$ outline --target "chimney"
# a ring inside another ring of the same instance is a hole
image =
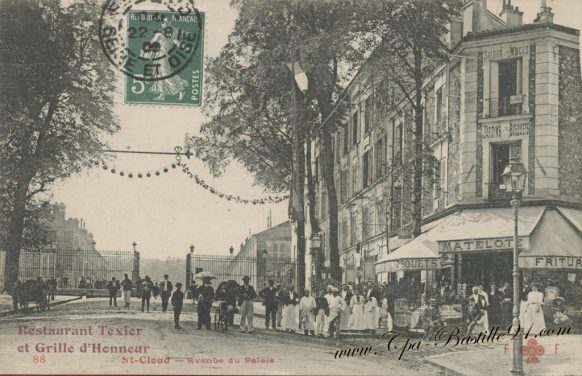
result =
[[[500,14],[500,16],[507,25],[508,27],[512,27],[521,26],[523,23],[523,12],[519,11],[519,7],[514,7],[511,3],[512,0],[503,0],[503,4],[502,11]]]
[[[481,31],[481,21],[483,14],[487,9],[487,0],[467,0],[463,8],[463,35],[467,35],[469,33],[477,33]]]
[[[554,15],[552,11],[552,8],[547,6],[547,0],[541,0],[541,2],[540,13],[538,13],[536,18],[533,23],[553,23],[553,19]]]

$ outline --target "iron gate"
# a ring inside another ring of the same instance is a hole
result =
[[[215,288],[220,283],[224,281],[233,280],[242,285],[242,276],[249,276],[251,279],[249,283],[254,286],[257,292],[268,285],[268,280],[272,279],[276,283],[280,283],[284,288],[293,284],[295,280],[296,266],[295,261],[288,257],[277,258],[265,257],[231,256],[211,255],[203,255],[187,253],[186,271],[187,275],[186,279],[188,288],[196,274],[200,272],[212,272],[217,277],[212,281]],[[197,284],[202,283],[198,280]]]

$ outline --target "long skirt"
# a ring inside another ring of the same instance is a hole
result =
[[[368,302],[364,307],[364,329],[372,330],[376,330],[378,327],[379,318],[378,313],[378,309],[377,305],[373,302]]]
[[[523,328],[525,332],[530,331],[531,335],[538,334],[542,330],[546,328],[542,310],[540,303],[529,303],[527,307],[525,314],[525,319],[523,323]]]
[[[365,329],[364,318],[364,308],[362,304],[356,304],[352,307],[353,311],[350,316],[349,327],[350,330],[363,330]]]
[[[340,319],[340,328],[339,328],[341,331],[350,329],[349,328],[350,320],[351,313],[350,315],[350,309],[348,308],[349,309],[345,309],[341,312]]]
[[[315,329],[315,316],[313,311],[308,311],[302,310],[301,312],[300,319],[301,325],[303,330],[307,330],[314,331]]]
[[[281,327],[286,330],[298,330],[298,310],[297,306],[293,305],[284,305],[282,313],[282,318]]]

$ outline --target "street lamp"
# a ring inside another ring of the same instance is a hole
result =
[[[518,214],[521,196],[526,184],[527,171],[522,163],[511,161],[505,168],[501,176],[506,192],[511,193],[511,205],[513,209],[514,228],[513,251],[513,312],[512,331],[519,330],[520,326],[519,315],[520,306],[518,256],[519,252],[518,247]],[[523,360],[522,347],[523,341],[522,334],[518,332],[513,342],[512,357],[512,368],[511,373],[517,375],[523,375]]]
[[[315,269],[314,278],[314,282],[313,284],[315,289],[317,290],[318,286],[317,282],[319,271],[318,265],[319,261],[319,253],[321,245],[321,234],[319,233],[313,233],[311,239],[312,257],[313,257]],[[315,294],[317,294],[317,291],[315,291]]]
[[[137,251],[137,243],[134,241],[132,244],[133,250],[134,252]]]
[[[190,249],[190,253],[193,253],[195,248],[195,247],[192,243],[189,248]]]

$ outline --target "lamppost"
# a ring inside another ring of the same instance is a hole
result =
[[[266,286],[267,272],[267,263],[268,253],[266,249],[265,249],[261,252],[262,268],[263,271],[262,276],[262,284],[261,289],[265,287]]]
[[[132,243],[133,251],[136,252],[137,250],[137,243],[135,241]]]
[[[313,283],[314,293],[317,294],[318,286],[317,279],[318,281],[319,267],[319,258],[321,243],[321,233],[313,233],[311,239],[312,256],[314,267],[314,279]]]
[[[190,289],[192,285],[193,276],[192,271],[192,262],[194,250],[195,248],[193,244],[191,244],[189,248],[190,252],[187,254],[186,265],[186,290]]]
[[[520,325],[519,314],[520,308],[518,254],[519,254],[518,243],[518,214],[521,196],[525,186],[527,171],[522,163],[511,161],[505,168],[501,176],[506,192],[511,193],[511,205],[513,209],[514,228],[513,251],[513,311],[512,332],[519,331]],[[522,346],[523,340],[521,332],[517,332],[513,341],[512,356],[512,368],[511,373],[517,375],[523,375],[523,361]]]

